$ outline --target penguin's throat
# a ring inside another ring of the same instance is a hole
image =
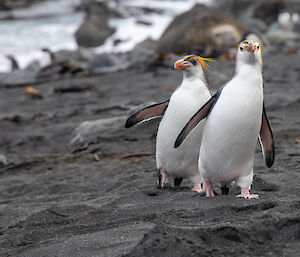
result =
[[[206,82],[206,77],[205,79],[204,73],[201,69],[201,71],[189,70],[185,70],[183,73],[183,79],[186,80],[190,81],[199,80],[203,80],[201,81]]]
[[[262,65],[259,63],[238,63],[236,66],[235,74],[245,74],[243,75],[248,76],[252,74],[262,74]]]
[[[202,90],[204,87],[206,91],[207,89],[208,91],[208,84],[205,78],[194,77],[190,77],[188,78],[184,77],[183,80],[182,85],[181,83],[181,88],[183,88],[191,90],[196,90],[198,93],[198,90]]]

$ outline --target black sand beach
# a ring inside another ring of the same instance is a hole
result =
[[[155,152],[155,138],[158,120],[127,130],[123,127],[126,116],[139,105],[168,98],[181,81],[181,72],[165,67],[152,67],[126,70],[89,76],[66,77],[53,81],[46,81],[32,85],[44,96],[36,99],[24,93],[24,86],[0,87],[1,153],[7,157],[9,165],[0,167],[0,256],[7,256],[195,256],[299,256],[300,244],[300,144],[295,143],[300,137],[300,54],[286,54],[278,47],[264,52],[264,87],[266,109],[273,127],[276,151],[276,159],[272,169],[265,166],[258,144],[255,156],[254,180],[252,192],[260,195],[259,200],[247,200],[235,198],[239,188],[232,186],[229,195],[221,197],[219,187],[215,187],[218,195],[210,199],[189,191],[191,186],[186,180],[179,189],[158,190],[155,185],[156,171],[154,155],[123,158],[127,155],[139,153],[151,154]],[[211,66],[209,78],[213,92],[233,75],[235,61],[216,61]],[[103,119],[118,117],[100,131],[84,138],[82,142],[70,144],[73,132],[82,122]]]

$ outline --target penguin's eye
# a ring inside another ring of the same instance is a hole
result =
[[[198,64],[196,63],[198,62],[194,59],[190,59],[192,60],[188,60],[194,65]]]

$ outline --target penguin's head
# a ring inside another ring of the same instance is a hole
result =
[[[254,40],[245,40],[240,43],[239,44],[237,48],[236,62],[238,63],[253,64],[257,64],[262,65],[262,51],[260,43]]]
[[[184,58],[176,61],[174,65],[174,69],[181,70],[186,73],[193,74],[202,74],[206,71],[207,71],[209,67],[208,62],[210,62],[213,60],[210,58],[205,58],[195,55],[186,55],[188,56],[184,56]]]

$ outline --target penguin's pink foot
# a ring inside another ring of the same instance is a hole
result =
[[[250,194],[249,189],[247,188],[242,188],[241,190],[241,194],[237,195],[237,197],[248,199],[255,199],[259,198],[259,195],[255,194]]]
[[[214,191],[213,189],[210,181],[204,181],[203,191],[205,192],[206,196],[206,197],[210,197],[214,196]]]
[[[203,191],[201,184],[202,183],[196,182],[191,190],[192,191],[200,193],[204,192]]]
[[[167,174],[164,169],[163,171],[162,169],[161,173],[162,175],[161,186],[162,188],[166,187],[167,183],[168,185],[168,179]]]
[[[157,182],[157,188],[164,188],[166,187],[168,183],[168,179],[166,171],[162,169],[163,170],[160,170]]]

